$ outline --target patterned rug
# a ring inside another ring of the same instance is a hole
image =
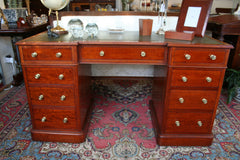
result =
[[[31,137],[30,133],[31,127],[31,123],[30,118],[24,85],[12,88],[8,95],[3,96],[0,100],[1,107],[0,110],[1,129],[0,134],[1,139],[0,144],[0,159],[7,159],[11,160],[16,159],[28,160],[37,159],[50,160],[61,159],[68,160],[72,159],[95,160],[102,160],[106,159],[117,160],[176,160],[174,159],[183,160],[193,159],[196,160],[236,160],[240,159],[240,151],[239,104],[232,102],[235,104],[225,105],[225,96],[222,96],[219,103],[216,117],[213,129],[214,137],[213,144],[208,147],[190,147],[160,146],[156,145],[155,139],[149,114],[148,103],[151,98],[151,80],[141,80],[137,81],[133,80],[95,80],[93,89],[95,94],[95,99],[94,103],[95,107],[92,113],[92,117],[88,137],[85,142],[80,144],[43,142],[31,141]]]

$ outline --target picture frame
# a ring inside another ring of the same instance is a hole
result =
[[[202,37],[203,37],[205,33],[209,15],[211,10],[211,5],[212,7],[213,0],[183,0],[182,3],[178,20],[176,30],[178,32],[193,32],[195,36]]]

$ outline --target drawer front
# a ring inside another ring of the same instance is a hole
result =
[[[144,46],[118,46],[120,47],[114,46],[83,46],[81,47],[80,48],[80,62],[112,62],[131,63],[135,63],[139,62],[144,63],[144,62],[149,63],[166,63],[165,50],[165,48],[156,46],[152,47]]]
[[[197,113],[188,112],[190,113],[174,112],[168,112],[165,129],[166,134],[167,133],[175,133],[173,134],[180,133],[184,134],[189,133],[209,133],[211,132],[212,124],[212,113]]]
[[[73,88],[63,88],[45,87],[29,87],[29,91],[32,105],[42,105],[61,106],[74,106],[74,97],[75,97]]]
[[[171,77],[171,86],[174,87],[218,87],[220,83],[222,77],[223,71],[221,70],[202,70],[198,69],[194,70],[188,69],[172,69],[171,72],[172,76]]]
[[[216,49],[198,48],[172,48],[170,54],[171,52],[171,55],[170,64],[175,65],[203,65],[210,66],[208,65],[222,66],[226,66],[228,58],[228,50],[224,49]]]
[[[77,128],[76,123],[77,119],[76,121],[75,110],[73,109],[65,109],[61,110],[57,109],[44,109],[38,108],[40,109],[33,109],[32,116],[32,122],[35,130],[36,129],[46,129],[51,130],[58,129],[62,130],[66,129],[69,130],[73,130]]]
[[[25,61],[34,61],[34,63],[37,63],[39,61],[45,61],[45,63],[47,62],[54,61],[69,62],[73,61],[73,48],[64,46],[23,46],[22,49],[22,59],[20,59],[24,62]]]
[[[73,69],[71,68],[66,68],[60,67],[56,68],[46,67],[27,67],[26,69],[25,67],[26,76],[28,83],[34,83],[53,84],[73,84],[74,80],[74,76]]]
[[[170,95],[168,99],[169,105],[169,109],[200,109],[213,110],[215,106],[218,94],[217,94],[218,92],[217,91],[209,90],[208,91],[204,90],[171,90],[170,93]]]

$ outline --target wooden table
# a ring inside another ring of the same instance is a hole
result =
[[[91,64],[111,64],[154,65],[154,70],[152,100],[150,103],[150,107],[154,130],[156,131],[156,137],[158,145],[178,145],[187,146],[211,145],[213,138],[212,129],[222,85],[230,49],[233,46],[208,37],[201,38],[197,37],[192,41],[169,40],[152,32],[152,36],[139,36],[139,32],[125,32],[121,34],[111,34],[107,32],[100,31],[95,38],[72,39],[70,34],[62,35],[58,39],[48,38],[46,33],[42,33],[18,42],[25,82],[27,92],[33,127],[31,132],[33,140],[77,143],[84,142],[88,131],[89,119],[91,116]]]
[[[219,15],[221,16],[210,17],[208,22],[207,29],[208,30],[212,31],[214,39],[215,38],[217,38],[222,41],[226,41],[233,44],[235,48],[232,50],[230,56],[228,66],[232,68],[240,68],[240,16],[234,15]],[[229,35],[230,35],[230,37],[226,36]]]

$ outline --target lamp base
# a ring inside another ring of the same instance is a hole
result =
[[[67,31],[63,28],[58,25],[56,27],[51,29],[51,31],[56,33],[59,34],[66,34],[69,32]]]

